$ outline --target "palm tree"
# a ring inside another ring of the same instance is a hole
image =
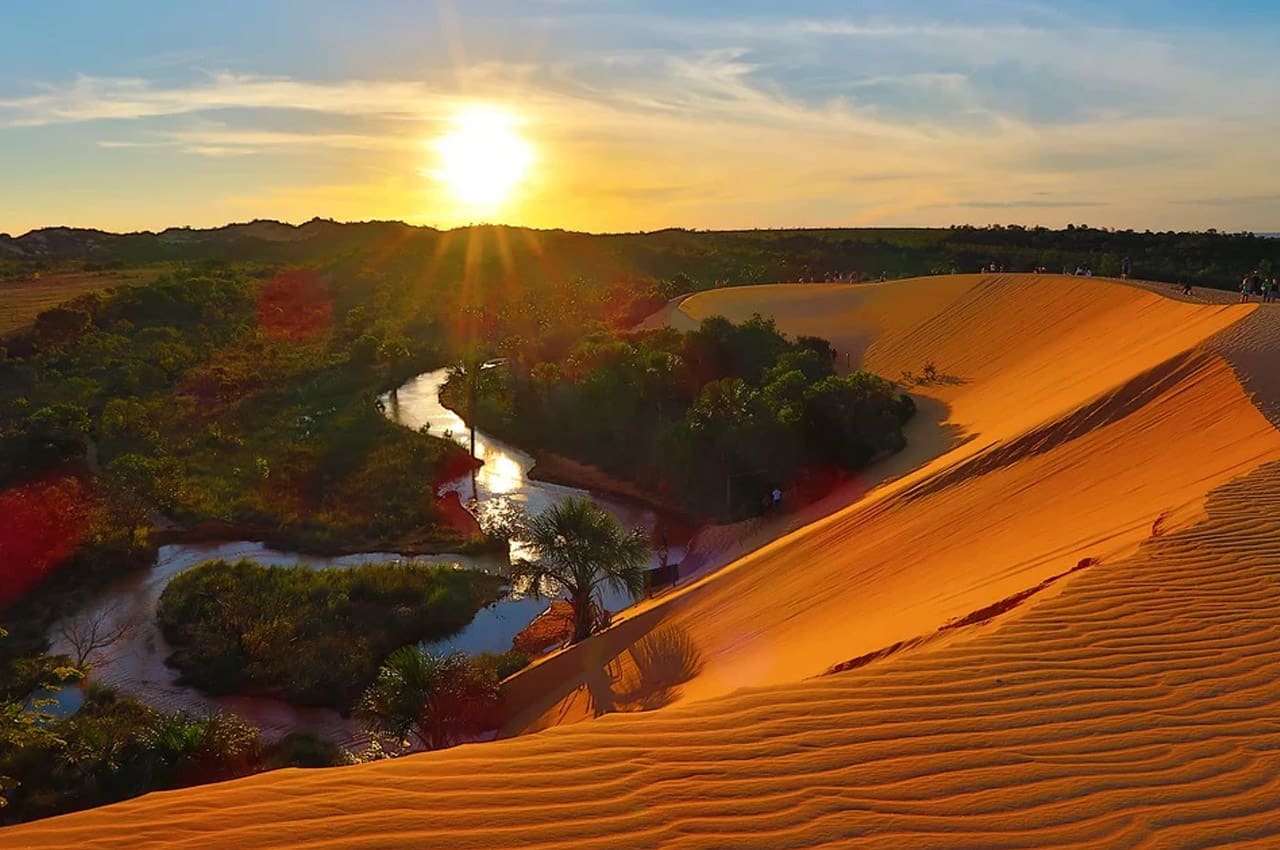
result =
[[[452,368],[450,378],[457,378],[463,382],[465,407],[463,416],[469,426],[470,438],[470,454],[475,457],[475,435],[476,429],[475,414],[480,392],[481,374],[484,362],[483,356],[475,349],[465,353],[459,362]]]
[[[472,663],[461,652],[445,655],[428,652],[415,644],[398,649],[388,657],[357,707],[357,712],[371,730],[394,736],[396,740],[408,740],[411,733],[425,749],[440,749],[456,743],[465,736],[488,728],[499,699],[498,683],[494,675]]]
[[[450,368],[449,380],[461,382],[463,389],[462,395],[465,405],[462,415],[469,428],[469,451],[472,458],[476,457],[476,414],[480,396],[490,391],[493,380],[490,370],[486,368],[486,358],[479,348],[471,348],[464,352],[460,360]],[[472,469],[473,498],[477,497],[476,469]]]
[[[533,517],[528,523],[527,542],[537,554],[537,560],[517,562],[514,569],[517,575],[528,579],[535,593],[547,582],[568,595],[574,614],[573,642],[581,641],[592,633],[593,613],[600,591],[606,586],[628,593],[637,600],[644,590],[645,567],[650,551],[645,534],[639,529],[625,530],[614,516],[596,505],[589,498],[571,497]]]

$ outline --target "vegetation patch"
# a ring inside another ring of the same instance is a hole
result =
[[[257,730],[231,714],[222,713],[199,717],[158,712],[109,688],[90,685],[79,711],[61,718],[46,710],[49,700],[24,696],[27,675],[37,673],[47,688],[76,677],[78,672],[61,665],[59,658],[45,655],[23,664],[23,674],[15,678],[11,669],[0,674],[0,824],[29,820],[126,799],[146,792],[232,778],[258,770],[263,753]],[[33,672],[32,664],[44,669]]]
[[[419,315],[411,344],[402,339],[409,322],[399,311],[375,316],[360,307],[339,308],[362,298],[314,271],[213,267],[181,269],[161,279],[108,294],[91,293],[39,314],[30,330],[7,338],[8,358],[0,361],[0,489],[78,466],[90,474],[123,537],[152,527],[158,512],[189,528],[208,522],[283,546],[326,552],[372,549],[453,550],[467,537],[439,516],[434,492],[441,472],[458,466],[465,453],[451,442],[394,425],[377,408],[376,397],[416,372],[447,361],[439,340]]]
[[[380,663],[396,648],[419,641],[445,638],[469,623],[479,609],[501,597],[503,580],[493,575],[441,565],[372,564],[346,569],[317,570],[304,567],[266,567],[247,561],[214,561],[180,574],[165,588],[157,608],[160,625],[174,651],[168,662],[182,672],[184,680],[214,694],[245,692],[271,693],[298,704],[350,709],[358,695],[374,678]]]
[[[851,471],[905,446],[903,426],[915,412],[914,402],[890,381],[869,373],[835,374],[836,353],[826,340],[812,337],[786,338],[771,321],[757,315],[737,326],[723,317],[707,318],[695,332],[681,333],[672,329],[633,333],[598,328],[582,330],[575,338],[559,333],[518,349],[512,345],[500,366],[456,370],[445,388],[444,399],[483,428],[533,450],[550,450],[590,464],[637,485],[696,516],[733,520],[761,512],[776,488],[788,489],[824,470]]]

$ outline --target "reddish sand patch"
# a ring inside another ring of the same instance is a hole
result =
[[[6,605],[39,583],[72,554],[87,533],[95,503],[86,486],[77,477],[53,475],[25,482],[0,493],[0,606]]]
[[[332,322],[333,305],[325,280],[310,270],[294,270],[280,273],[267,282],[259,296],[257,307],[257,317],[260,325],[270,336],[283,339],[300,340],[313,338],[327,330]]]
[[[464,451],[449,451],[441,461],[435,473],[436,486],[439,487],[469,475],[482,466],[482,462],[472,457]]]
[[[556,600],[551,603],[550,607],[536,618],[514,637],[512,648],[535,656],[564,643],[573,635],[574,617],[572,606],[565,600]]]
[[[450,491],[439,497],[436,503],[438,514],[442,522],[464,538],[479,538],[483,533],[477,520],[465,507],[456,491]]]

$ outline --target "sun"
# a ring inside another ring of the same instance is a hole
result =
[[[534,157],[532,146],[519,132],[520,121],[516,115],[496,106],[470,106],[451,118],[449,130],[433,142],[438,164],[430,173],[446,186],[456,201],[471,209],[495,209],[509,201],[515,191],[526,178]]]

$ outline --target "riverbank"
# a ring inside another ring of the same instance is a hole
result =
[[[612,475],[597,467],[553,452],[533,450],[534,464],[527,475],[533,479],[622,498],[649,507],[667,519],[674,521],[681,526],[692,527],[698,523],[680,508],[671,502],[644,489],[633,483]]]
[[[360,537],[348,536],[343,539],[326,539],[294,529],[282,529],[253,524],[218,520],[206,520],[187,526],[171,522],[154,526],[149,537],[155,545],[196,545],[250,541],[303,554],[325,557],[336,557],[376,551],[392,551],[404,556],[455,554],[477,555],[504,552],[506,541],[492,541],[484,534],[476,518],[465,508],[457,491],[447,491],[438,497],[436,508],[445,525],[433,527],[425,532],[438,531],[446,525],[455,533],[449,536],[421,532],[379,537]]]

